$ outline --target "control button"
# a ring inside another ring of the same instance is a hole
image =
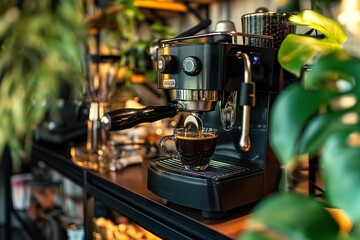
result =
[[[193,76],[198,74],[201,70],[201,64],[200,60],[195,57],[188,57],[184,59],[183,64],[183,71],[188,75]]]
[[[259,65],[261,62],[261,55],[260,53],[252,52],[250,54],[250,59],[251,63],[255,65]]]
[[[157,67],[159,72],[166,74],[172,74],[176,72],[177,65],[177,61],[175,56],[169,55],[160,55],[157,62]]]

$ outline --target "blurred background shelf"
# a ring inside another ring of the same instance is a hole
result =
[[[164,18],[170,17],[174,15],[174,14],[185,13],[189,10],[187,4],[180,2],[156,1],[134,1],[134,5],[141,10],[141,11],[148,20],[153,20],[159,17]],[[102,28],[106,27],[109,28],[113,28],[114,23],[110,20],[109,22],[109,16],[113,15],[123,10],[126,7],[122,4],[117,4],[106,8],[100,12],[97,13],[92,16],[88,16],[85,20],[85,23],[88,24],[89,32],[93,33],[95,28]]]

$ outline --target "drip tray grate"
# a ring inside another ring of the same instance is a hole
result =
[[[185,169],[178,159],[165,159],[161,160],[155,162],[156,165],[168,171],[175,172],[180,174],[193,176],[196,177],[208,178],[215,179],[219,179],[227,177],[231,177],[233,175],[238,175],[239,173],[243,173],[251,169],[244,167],[212,160],[207,168],[203,171],[194,171]]]

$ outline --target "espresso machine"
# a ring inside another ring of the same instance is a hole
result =
[[[203,171],[191,171],[184,168],[178,159],[164,158],[149,162],[147,185],[149,190],[170,202],[200,210],[205,218],[223,218],[233,209],[258,201],[268,194],[276,191],[281,173],[279,164],[268,144],[269,120],[271,106],[275,98],[284,87],[281,68],[277,60],[277,48],[249,46],[237,43],[238,38],[255,37],[271,40],[272,36],[246,34],[235,31],[232,23],[228,21],[218,22],[215,32],[162,40],[157,52],[158,88],[168,90],[171,100],[168,106],[150,106],[143,109],[120,109],[105,114],[102,119],[102,126],[109,131],[129,128],[143,122],[150,122],[164,118],[172,117],[181,112],[189,113],[183,125],[192,124],[199,128],[204,126],[218,129],[218,138],[215,152],[208,168]]]

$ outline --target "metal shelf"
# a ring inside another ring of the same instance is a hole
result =
[[[22,227],[22,228],[27,234],[30,238],[35,240],[38,239],[39,233],[34,228],[30,226],[30,222],[27,216],[27,212],[23,210],[15,210],[14,208],[13,213],[14,215],[20,223]]]
[[[66,155],[61,152],[56,152],[56,146],[49,147],[49,146],[45,147],[45,146],[34,143],[33,147],[32,156],[33,161],[42,161],[46,163],[50,167],[56,170],[60,173],[65,177],[69,179],[73,182],[82,187],[85,185],[83,180],[84,174],[84,170],[78,167],[72,162],[70,158],[70,154]],[[60,150],[58,146],[58,151]]]
[[[84,223],[86,239],[91,239],[93,227],[94,205],[95,200],[99,201],[110,209],[114,210],[127,217],[149,231],[167,239],[220,239],[228,240],[236,236],[243,226],[245,220],[248,213],[249,209],[239,211],[235,214],[226,219],[217,220],[205,219],[201,216],[201,211],[197,210],[191,209],[167,202],[163,199],[152,193],[147,188],[146,182],[147,176],[147,162],[140,165],[131,166],[119,172],[110,172],[102,173],[94,171],[89,171],[81,168],[71,162],[70,156],[66,151],[48,147],[44,145],[35,144],[33,151],[33,160],[38,161],[43,161],[47,165],[84,188]],[[234,232],[228,233],[229,228]]]
[[[169,207],[165,207],[161,204],[154,200],[145,196],[141,196],[127,189],[108,181],[101,176],[95,173],[87,172],[87,178],[86,191],[92,195],[93,197],[109,207],[117,211],[143,227],[157,235],[169,239],[215,239],[219,240],[223,239],[229,240],[230,238],[208,227],[202,223],[183,214]]]

